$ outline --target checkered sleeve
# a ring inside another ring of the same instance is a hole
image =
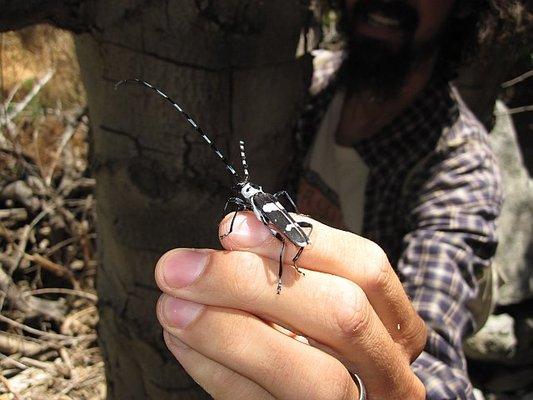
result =
[[[466,363],[462,347],[463,338],[474,330],[474,319],[467,305],[477,294],[476,274],[489,267],[496,248],[496,242],[494,221],[499,213],[501,200],[498,171],[489,147],[484,140],[472,140],[440,153],[436,160],[425,161],[407,189],[411,192],[407,213],[409,232],[404,238],[402,254],[398,263],[398,272],[405,288],[419,314],[426,322],[429,334],[425,350],[412,365],[413,371],[425,385],[428,399],[434,400],[453,399],[474,399],[473,390],[466,369]]]

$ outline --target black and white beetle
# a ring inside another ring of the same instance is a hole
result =
[[[232,218],[229,231],[220,237],[222,239],[231,234],[237,213],[246,210],[252,210],[258,220],[262,222],[281,243],[281,249],[279,257],[279,264],[277,294],[279,294],[282,286],[281,282],[283,267],[283,256],[287,240],[299,248],[292,260],[294,267],[300,274],[304,273],[297,268],[296,263],[306,245],[310,244],[310,236],[313,226],[306,221],[296,222],[279,200],[284,196],[297,213],[297,207],[287,191],[281,191],[272,195],[263,191],[262,187],[249,182],[249,173],[245,155],[244,142],[240,140],[240,148],[244,174],[244,180],[240,176],[213,142],[196,123],[177,103],[156,87],[145,81],[138,79],[127,79],[116,82],[115,89],[122,84],[131,83],[141,84],[151,89],[164,98],[185,117],[187,121],[224,163],[227,169],[236,181],[234,189],[240,197],[232,197],[226,202],[225,211],[230,203],[236,204],[238,208]],[[309,228],[310,232],[306,233],[303,228]]]

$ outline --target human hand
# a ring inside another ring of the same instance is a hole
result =
[[[421,353],[426,341],[426,326],[415,311],[382,250],[372,242],[353,234],[335,229],[299,216],[298,220],[309,220],[314,226],[310,245],[305,247],[297,266],[305,271],[305,276],[300,276],[290,264],[296,250],[291,246],[286,250],[282,294],[276,294],[277,275],[280,243],[252,213],[239,213],[232,233],[221,241],[227,251],[178,249],[167,252],[158,262],[155,273],[157,283],[164,293],[158,303],[157,312],[168,348],[194,380],[216,399],[316,399],[353,400],[359,398],[359,391],[349,372],[359,375],[367,390],[369,399],[425,399],[425,388],[410,369],[410,363]],[[221,234],[228,232],[230,219],[227,215],[220,225]]]

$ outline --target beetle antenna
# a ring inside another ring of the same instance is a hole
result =
[[[202,138],[222,161],[225,165],[227,170],[230,172],[237,182],[242,182],[241,178],[235,169],[207,135],[190,116],[189,114],[182,109],[180,105],[159,89],[151,84],[143,80],[135,78],[136,79],[127,79],[119,81],[114,85],[116,90],[122,84],[134,83],[143,85],[155,91],[160,96],[164,98],[179,112],[184,116],[187,121]]]
[[[247,166],[245,151],[244,142],[245,141],[241,140],[239,142],[240,147],[240,151],[242,162],[244,173],[244,182],[248,182],[249,180],[249,175],[248,164]]]

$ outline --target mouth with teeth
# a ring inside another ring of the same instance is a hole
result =
[[[382,14],[374,12],[367,15],[367,22],[374,26],[378,27],[399,28],[400,26],[400,21],[397,19],[388,17]]]
[[[418,14],[416,9],[405,1],[397,0],[359,0],[352,11],[352,20],[357,31],[370,36],[387,36],[413,34],[418,26]]]

